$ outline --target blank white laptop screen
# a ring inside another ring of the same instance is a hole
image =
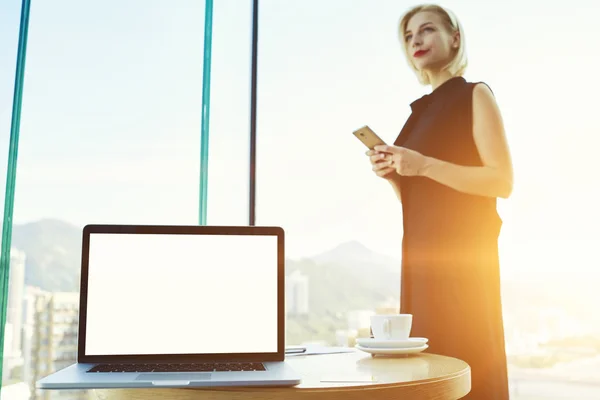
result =
[[[277,353],[277,236],[241,235],[141,234],[102,234],[90,234],[85,355],[152,355],[175,354],[252,353]]]

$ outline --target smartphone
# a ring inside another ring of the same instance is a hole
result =
[[[355,136],[364,144],[371,150],[377,145],[382,145],[387,144],[371,129],[366,125],[354,131],[353,134]]]

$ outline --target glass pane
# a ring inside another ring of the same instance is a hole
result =
[[[90,223],[198,224],[199,158],[204,20],[204,2],[187,0],[171,3],[158,0],[85,2],[61,0],[56,2],[41,2],[32,4],[22,120],[13,234],[13,247],[24,272],[24,288],[21,296],[22,368],[14,372],[30,389],[36,380],[75,361],[81,243],[81,227]],[[53,327],[54,336],[47,336],[47,327]],[[3,155],[8,151],[5,145],[0,150]]]
[[[412,77],[396,73],[402,62],[393,28],[402,7],[398,2],[354,2],[351,8],[338,1],[319,2],[315,1],[295,2],[294,6],[275,1],[261,1],[259,27],[258,109],[257,224],[280,225],[285,227],[288,282],[288,316],[287,339],[290,344],[317,341],[332,345],[347,343],[347,336],[364,335],[369,333],[369,314],[378,309],[396,309],[399,302],[399,274],[402,215],[389,184],[373,178],[363,146],[350,132],[367,123],[387,141],[393,141],[408,110],[398,103],[398,93],[415,95],[419,88]]]
[[[9,143],[11,127],[12,109],[21,10],[21,0],[8,0],[0,3],[0,133],[0,166],[0,184],[2,207],[5,203],[5,190]],[[20,316],[17,312],[19,294],[23,286],[23,271],[18,261],[11,257],[9,262],[10,266],[8,300],[7,309],[0,310],[5,316],[5,322],[4,345],[2,355],[2,398],[11,398],[11,395],[18,393],[23,390],[22,376],[19,370],[22,364],[20,336]]]
[[[207,222],[212,225],[248,225],[250,107],[251,55],[252,20],[252,0],[220,0],[214,2],[211,84],[208,189]]]
[[[352,344],[353,337],[368,334],[368,315],[398,302],[403,216],[390,186],[374,177],[362,146],[350,132],[367,123],[388,143],[396,138],[410,112],[409,104],[431,90],[419,85],[404,59],[397,37],[397,22],[409,5],[395,1],[355,1],[350,8],[341,0],[296,2],[292,5],[274,0],[262,0],[260,14],[258,89],[258,178],[257,223],[282,225],[287,231],[288,267],[288,300],[288,343],[320,341],[330,344]],[[469,81],[484,81],[492,87],[503,115],[515,170],[515,187],[510,200],[499,200],[498,208],[504,222],[499,245],[501,262],[505,327],[512,399],[598,397],[598,389],[590,383],[600,378],[596,372],[600,353],[597,338],[600,320],[592,305],[600,302],[596,287],[600,221],[595,160],[600,125],[596,116],[594,96],[600,89],[599,81],[582,76],[578,71],[598,63],[598,54],[589,48],[600,36],[595,19],[600,7],[596,2],[584,1],[565,18],[565,4],[534,1],[526,3],[499,2],[493,7],[464,0],[454,0],[444,3],[458,15],[465,29],[470,64],[465,77]],[[509,23],[510,29],[498,29]]]

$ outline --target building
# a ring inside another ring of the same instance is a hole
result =
[[[293,316],[306,315],[309,313],[309,278],[298,270],[296,270],[286,277],[285,288],[285,292],[286,314]]]
[[[8,294],[7,312],[5,330],[5,340],[4,353],[3,380],[19,378],[21,374],[17,370],[21,369],[24,361],[22,351],[22,330],[23,306],[25,283],[25,265],[26,257],[25,253],[14,248],[11,248],[10,257],[10,264]]]
[[[54,293],[40,292],[35,295],[35,301],[33,306],[34,316],[33,331],[31,337],[31,359],[28,373],[30,388],[36,395],[36,399],[48,400],[52,399],[85,400],[93,398],[92,392],[80,391],[41,391],[35,389],[35,382],[45,376],[73,364],[77,358],[77,346],[79,297],[79,293],[59,292]]]
[[[37,315],[36,308],[37,297],[45,293],[45,292],[38,287],[26,286],[24,296],[24,309],[22,344],[22,352],[24,360],[22,380],[29,384],[33,381],[32,368],[32,347],[33,337],[36,327],[36,319]]]

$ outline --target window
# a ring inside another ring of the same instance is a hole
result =
[[[386,140],[392,141],[399,130],[403,112],[396,100],[399,92],[416,93],[419,88],[407,74],[402,81],[397,71],[401,61],[394,34],[395,20],[401,9],[397,2],[379,3],[375,8],[370,2],[355,2],[348,9],[338,2],[295,1],[293,6],[275,1],[265,0],[260,3],[259,23],[257,127],[257,225],[282,225],[286,230],[286,249],[288,260],[288,342],[324,342],[331,345],[337,344],[338,336],[344,345],[354,331],[369,332],[369,312],[381,307],[396,307],[399,302],[399,274],[402,215],[389,184],[373,179],[363,145],[350,133],[367,122]]]
[[[323,342],[331,345],[352,343],[352,337],[368,334],[369,315],[381,308],[398,307],[402,214],[391,188],[372,175],[362,145],[350,135],[353,130],[368,123],[385,141],[394,141],[408,116],[411,102],[429,91],[419,86],[402,55],[396,31],[400,16],[410,5],[395,1],[354,1],[351,8],[342,0],[284,3],[274,0],[261,0],[259,18],[257,133],[257,224],[280,224],[287,230],[288,270],[287,282],[288,342]],[[504,222],[500,243],[504,311],[511,391],[515,399],[539,396],[546,398],[567,398],[575,393],[598,394],[592,386],[566,384],[567,379],[591,382],[600,378],[597,374],[586,372],[600,353],[597,338],[600,321],[588,305],[599,301],[596,289],[599,236],[596,228],[600,222],[594,165],[598,127],[593,97],[600,87],[597,81],[580,75],[581,68],[598,64],[597,56],[587,48],[600,35],[592,19],[600,9],[590,1],[565,18],[565,5],[530,2],[525,5],[502,2],[492,5],[456,0],[443,4],[456,12],[465,28],[470,63],[465,79],[472,81],[485,80],[492,88],[503,113],[515,170],[514,195],[507,201],[499,200],[498,208]],[[547,375],[561,384],[540,383]]]
[[[14,214],[8,305],[3,360],[3,396],[13,392],[26,399],[36,379],[70,364],[75,356],[81,228],[86,223],[198,224],[204,23],[204,2],[181,0],[176,5],[156,0],[85,2],[64,0],[33,3],[31,11]],[[401,54],[396,31],[399,17],[409,5],[395,0],[354,0],[300,1],[260,0],[257,97],[256,225],[281,225],[286,231],[286,278],[287,344],[317,342],[332,345],[351,345],[355,337],[368,335],[369,315],[399,308],[402,225],[401,208],[388,185],[372,175],[362,146],[350,132],[367,123],[386,141],[393,142],[409,114],[409,103],[429,91],[418,84]],[[443,4],[456,12],[465,27],[470,64],[465,78],[490,83],[503,113],[515,170],[515,188],[511,200],[498,202],[504,222],[500,242],[505,327],[512,399],[597,397],[600,322],[592,306],[600,301],[596,290],[600,219],[595,160],[599,141],[594,97],[600,90],[599,82],[587,74],[599,61],[592,49],[600,34],[594,19],[600,9],[596,2],[586,1],[576,9],[538,0],[518,4],[514,1],[478,4],[465,0],[450,0]],[[252,1],[226,0],[214,4],[209,126],[208,224],[245,225],[249,221],[250,132]],[[0,6],[0,129],[9,133],[21,2],[6,0]],[[0,162],[7,164],[8,134],[0,136]]]
[[[9,145],[15,73],[15,66],[17,57],[20,11],[21,5],[19,0],[9,0],[0,3],[0,131],[4,134],[0,135],[0,162],[4,167],[5,172],[8,161]],[[20,327],[18,309],[14,306],[14,302],[8,302],[6,309],[1,310],[2,317],[0,323],[4,323],[4,345],[1,362],[3,362],[2,387],[19,383],[20,379],[13,379],[5,370],[19,367],[15,359],[20,349]],[[11,283],[21,279],[22,274],[18,272],[12,274],[12,282],[9,282],[9,296],[20,290],[19,286],[13,290]],[[4,189],[6,185],[6,173],[2,173],[0,177],[0,184],[2,188],[2,198],[4,198]],[[13,264],[13,253],[11,252],[8,263]]]
[[[178,2],[177,7],[165,1],[89,2],[62,0],[57,2],[33,2],[31,9],[19,152],[12,243],[13,251],[10,290],[16,300],[12,302],[24,317],[19,328],[8,329],[13,320],[7,320],[7,333],[14,331],[10,354],[4,353],[4,388],[15,382],[25,382],[32,391],[36,380],[73,362],[77,344],[71,332],[77,327],[81,229],[87,223],[198,224],[198,204],[204,14],[204,2],[188,1]],[[8,152],[7,137],[12,96],[8,83],[14,80],[20,1],[10,1],[10,14],[5,14],[5,1],[0,7],[2,34],[1,85],[3,138],[0,153],[4,158]],[[13,338],[22,337],[20,347]]]
[[[248,225],[249,161],[250,126],[251,66],[252,0],[220,0],[214,2],[211,79],[209,153],[208,182],[207,223],[213,225]]]

